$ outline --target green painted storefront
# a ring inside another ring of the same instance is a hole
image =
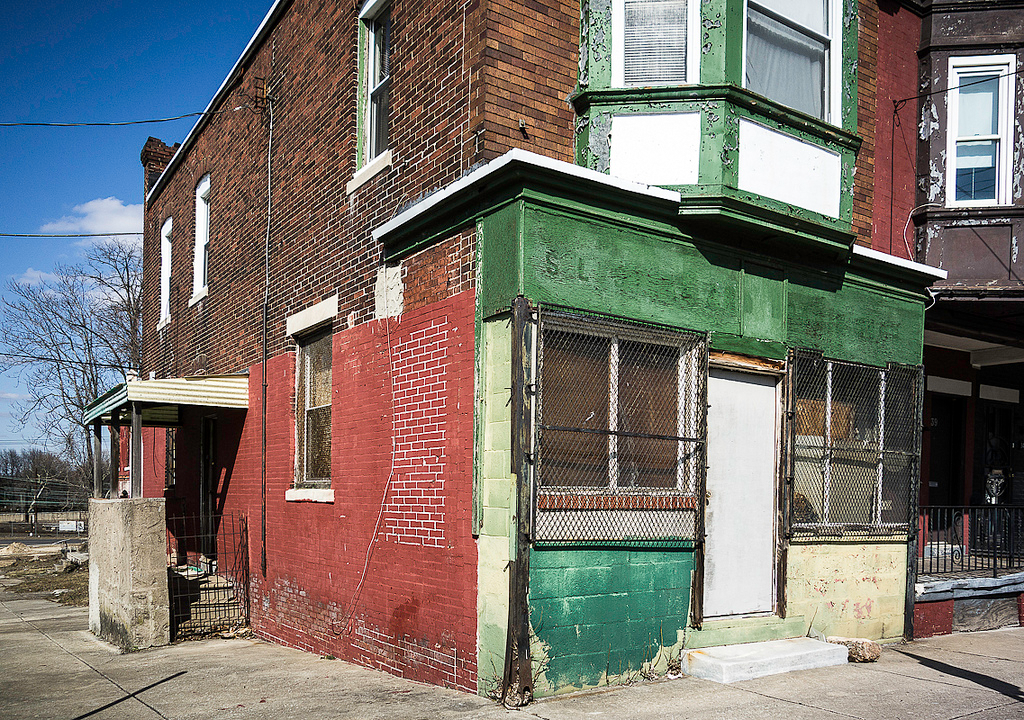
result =
[[[710,349],[783,361],[791,347],[817,350],[829,357],[877,366],[891,362],[919,364],[922,350],[926,276],[913,267],[904,267],[824,240],[818,243],[746,226],[724,226],[712,232],[681,213],[678,197],[599,180],[592,174],[534,165],[522,154],[453,190],[445,199],[381,234],[393,260],[469,226],[476,229],[478,265],[476,529],[479,539],[480,689],[484,694],[500,686],[508,623],[508,566],[516,558],[517,480],[511,469],[509,438],[514,424],[507,395],[511,382],[509,306],[518,295],[535,304],[550,304],[707,333]],[[696,556],[691,541],[665,547],[595,544],[556,547],[532,546],[529,552],[529,615],[536,695],[632,680],[647,671],[661,672],[684,644],[690,623],[692,581]]]

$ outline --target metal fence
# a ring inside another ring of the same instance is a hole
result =
[[[1024,571],[1024,506],[1006,506],[985,505],[981,506],[921,506],[919,519],[921,543],[918,574],[928,576],[958,574],[969,576],[988,576],[997,577],[1002,574]]]
[[[84,539],[88,536],[89,512],[85,511],[41,512],[0,512],[0,538],[24,536],[43,537],[52,537],[54,541]]]
[[[894,364],[880,368],[825,358],[817,353],[796,350],[790,357],[791,414],[790,433],[791,493],[789,499],[789,519],[792,532],[825,535],[849,533],[907,534],[919,470],[920,438],[921,368]]]
[[[242,515],[224,515],[204,520],[197,516],[167,518],[167,550],[172,639],[180,639],[247,627],[249,620],[249,573],[246,518]]]
[[[696,528],[697,492],[703,489],[705,467],[707,336],[597,316],[541,309],[538,324],[535,441],[534,538],[541,541],[562,542],[593,541],[656,541],[694,538]]]

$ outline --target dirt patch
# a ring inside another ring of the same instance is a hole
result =
[[[16,584],[7,586],[6,590],[14,592],[46,592],[49,599],[64,605],[77,606],[88,606],[88,565],[63,562],[55,564],[53,558],[42,560],[23,558],[15,558],[13,563],[1,569],[0,578],[21,580]]]

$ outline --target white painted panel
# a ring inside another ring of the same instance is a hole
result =
[[[1020,393],[1017,389],[986,385],[982,384],[979,388],[979,397],[982,399],[992,400],[1016,404],[1020,401]]]
[[[706,548],[704,571],[704,616],[709,617],[769,612],[774,608],[775,484],[778,397],[776,377],[713,368],[709,374],[708,397],[708,501],[705,508]]]
[[[647,184],[662,185],[697,184],[700,146],[700,113],[663,113],[648,115],[616,115],[612,120],[610,162],[610,175]]]
[[[960,396],[967,397],[972,397],[972,382],[930,375],[926,377],[926,388],[928,391]]]
[[[835,218],[839,217],[841,183],[841,157],[837,154],[789,135],[741,118],[739,125],[739,152],[738,189],[757,194]]]

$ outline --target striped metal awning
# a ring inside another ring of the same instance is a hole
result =
[[[211,375],[149,380],[134,380],[118,385],[96,399],[86,409],[83,422],[90,424],[97,422],[110,425],[115,411],[119,412],[123,424],[129,424],[132,404],[140,408],[143,426],[173,426],[179,424],[179,407],[183,405],[224,408],[248,409],[248,374]]]

